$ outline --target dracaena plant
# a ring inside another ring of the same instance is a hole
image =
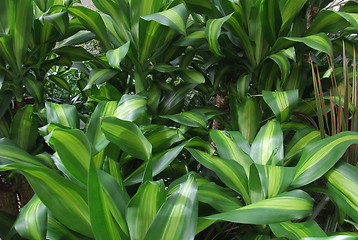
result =
[[[153,181],[152,176],[156,176],[168,167],[185,146],[203,146],[208,150],[211,145],[195,138],[186,140],[179,136],[178,129],[151,125],[147,126],[141,130],[134,122],[146,112],[146,98],[135,95],[123,95],[120,101],[103,101],[99,103],[90,118],[85,130],[79,130],[80,122],[76,108],[70,105],[62,105],[46,102],[46,112],[48,124],[39,130],[54,151],[54,154],[42,153],[35,156],[29,154],[4,137],[1,141],[0,159],[2,171],[9,170],[17,171],[25,176],[36,194],[27,205],[23,207],[8,237],[13,236],[16,232],[27,239],[56,239],[60,238],[81,239],[194,239],[196,232],[198,208],[197,185],[194,175],[189,176],[177,191],[167,194],[163,180]]]
[[[291,111],[298,102],[298,90],[286,92],[264,92],[263,99],[271,108],[277,119],[268,121],[259,131],[251,144],[239,131],[230,131],[210,130],[210,136],[216,147],[216,155],[195,148],[187,147],[192,156],[203,166],[201,172],[206,172],[206,168],[212,170],[216,175],[211,175],[211,179],[219,184],[223,184],[232,191],[228,196],[237,196],[239,203],[235,202],[236,198],[225,197],[219,208],[212,200],[216,194],[211,192],[212,199],[200,194],[208,189],[204,182],[198,181],[198,198],[212,207],[199,217],[205,227],[216,221],[225,221],[238,223],[238,229],[237,234],[244,237],[244,233],[249,237],[265,237],[269,238],[273,235],[290,239],[301,239],[307,237],[327,237],[327,233],[337,235],[336,238],[345,237],[344,228],[333,229],[330,221],[334,220],[330,215],[328,219],[321,219],[322,210],[331,200],[336,207],[337,215],[335,211],[328,213],[336,216],[338,225],[342,224],[343,220],[354,225],[357,220],[358,208],[356,203],[357,197],[353,189],[357,188],[357,167],[345,162],[343,156],[349,146],[358,142],[358,136],[356,132],[342,132],[330,137],[321,139],[319,130],[314,129],[308,125],[288,121]],[[284,134],[293,129],[296,133],[290,141],[285,141]],[[175,189],[175,184],[182,180],[176,180],[169,189]],[[325,197],[316,197],[322,192]],[[315,200],[320,202],[313,208]],[[323,180],[328,185],[322,184]]]

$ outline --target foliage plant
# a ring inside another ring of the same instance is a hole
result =
[[[0,4],[0,78],[1,101],[0,116],[0,171],[12,172],[25,177],[35,194],[16,217],[0,211],[0,237],[6,239],[140,239],[152,240],[191,239],[357,239],[358,208],[357,131],[357,89],[354,36],[357,31],[358,4],[350,1],[338,12],[323,9],[331,1],[207,0],[92,0],[99,12],[63,0],[4,0]],[[80,45],[94,38],[99,41],[101,52],[89,53]],[[219,109],[214,106],[220,95],[228,98],[229,109]],[[222,129],[214,129],[215,121],[221,121]],[[34,102],[24,102],[30,94]],[[18,108],[9,107],[12,100]]]

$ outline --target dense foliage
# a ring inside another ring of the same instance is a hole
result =
[[[358,239],[358,111],[358,88],[355,44],[358,31],[358,3],[350,0],[338,12],[325,9],[332,1],[315,0],[92,0],[99,11],[94,11],[68,0],[0,0],[0,199],[12,199],[13,210],[0,200],[0,239],[139,239],[153,240],[226,239]],[[30,200],[22,193],[26,187],[30,190]]]

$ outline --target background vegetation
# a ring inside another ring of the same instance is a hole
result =
[[[358,4],[352,0],[341,4],[339,11],[327,10],[335,3],[323,0],[92,0],[99,12],[77,5],[71,0],[1,0],[0,9],[0,239],[184,239],[358,239],[358,141],[357,124],[358,90],[355,45],[358,28]]]

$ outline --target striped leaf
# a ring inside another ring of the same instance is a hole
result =
[[[13,53],[13,49],[12,42],[13,37],[9,35],[3,35],[5,36],[0,36],[0,51],[1,55],[0,58],[4,59],[5,61],[9,63],[9,64],[12,68],[16,69],[17,65],[15,57]]]
[[[49,7],[46,0],[33,0],[38,7],[42,12],[46,12],[47,11]]]
[[[248,184],[250,197],[251,199],[251,203],[254,203],[262,200],[265,199],[265,194],[264,190],[260,177],[259,172],[255,164],[252,164],[250,167],[249,178]]]
[[[291,66],[287,56],[282,52],[279,52],[269,56],[268,58],[272,59],[278,66],[280,70],[281,74],[281,81],[283,85],[290,73],[290,70]]]
[[[251,151],[250,155],[253,161],[256,163],[264,165],[282,165],[283,161],[283,135],[282,130],[279,123],[275,120],[271,120],[261,128],[251,146]]]
[[[116,195],[112,195],[103,185],[100,179],[99,172],[102,170],[97,170],[91,161],[88,182],[88,195],[90,216],[93,233],[96,239],[125,239],[129,240],[128,231],[123,214],[121,214],[115,203],[113,198],[119,197]],[[115,188],[119,190],[119,187],[116,183],[115,179],[109,175],[105,173],[107,176],[111,177],[113,185],[118,187]]]
[[[285,35],[285,32],[289,30],[294,19],[301,11],[304,5],[306,4],[307,0],[299,0],[295,1],[285,1],[284,5],[280,10],[282,19],[282,23],[280,31],[282,33]]]
[[[310,48],[323,52],[329,55],[333,54],[332,46],[331,42],[326,34],[322,33],[317,33],[319,34],[312,35],[305,37],[285,37],[279,38],[271,49],[271,53],[275,53],[283,49],[289,48],[291,46],[295,43],[302,43],[309,47]]]
[[[220,35],[222,26],[227,20],[231,18],[232,14],[229,15],[221,18],[215,19],[209,19],[206,24],[205,33],[207,40],[209,44],[210,50],[214,53],[219,56],[222,56],[218,39]]]
[[[193,240],[195,236],[196,230],[198,211],[197,188],[197,184],[194,177],[190,175],[187,181],[181,185],[179,189],[166,200],[160,209],[150,227],[144,239],[149,240],[153,239],[162,240],[172,239],[173,240]]]
[[[250,142],[251,144],[254,139],[259,128],[260,128],[261,112],[260,108],[256,100],[251,97],[247,98],[242,102],[233,104],[236,106],[238,117],[237,116],[238,122],[238,126],[240,131],[245,138]]]
[[[265,195],[266,198],[270,198],[274,197],[279,194],[286,191],[291,183],[295,175],[295,168],[282,167],[280,166],[260,165],[256,164],[256,167],[259,173],[261,179],[262,185]]]
[[[6,166],[2,166],[0,170],[10,170],[15,169],[20,171],[26,178],[34,191],[43,203],[45,204],[49,211],[53,213],[56,217],[60,221],[69,228],[86,236],[92,237],[91,225],[90,222],[89,209],[87,203],[86,190],[64,177],[60,175],[56,172],[45,167],[24,165],[25,164],[14,164]]]
[[[262,91],[264,101],[267,103],[276,116],[278,118],[279,122],[283,122],[287,120],[291,112],[295,107],[297,104],[299,99],[298,90],[298,89],[295,90],[280,92]]]
[[[236,87],[238,95],[239,101],[245,100],[247,92],[249,88],[249,85],[251,81],[252,74],[247,74],[249,75],[244,75],[237,80]]]
[[[59,87],[64,89],[68,91],[71,91],[71,88],[69,84],[65,79],[60,77],[56,75],[50,75],[49,77],[50,81],[54,83]]]
[[[24,84],[26,88],[26,89],[31,95],[37,104],[42,104],[44,92],[43,82],[39,81],[32,77],[28,76],[27,77],[22,79],[22,81]]]
[[[22,164],[31,165],[43,166],[43,164],[37,159],[32,156],[24,150],[18,146],[13,143],[9,140],[5,138],[1,138],[0,141],[0,163],[1,165],[5,165],[14,163],[18,163]]]
[[[120,66],[121,61],[122,61],[127,54],[129,49],[130,43],[129,41],[120,47],[106,52],[106,57],[108,60],[108,64],[109,62],[110,66],[116,69],[121,69]]]
[[[71,59],[71,61],[82,61],[91,60],[94,58],[92,54],[86,51],[84,48],[76,46],[64,46],[55,50],[55,53],[63,57],[67,57],[65,58]]]
[[[134,157],[147,161],[151,156],[152,150],[152,146],[148,140],[144,136],[138,127],[138,126],[133,123],[113,117],[107,117],[102,120],[102,130],[108,140],[114,143],[118,146],[125,152],[126,152]]]
[[[141,185],[136,193],[130,201],[127,208],[126,213],[126,220],[127,220],[131,238],[131,240],[139,240],[144,239],[147,232],[157,213],[162,205],[166,201],[166,196],[164,182],[162,181],[154,182],[148,181]]]
[[[82,183],[87,184],[87,181],[90,163],[91,155],[91,149],[90,144],[87,138],[83,132],[77,129],[67,129],[55,128],[45,139],[50,143],[58,154],[63,164],[70,174]]]
[[[219,178],[229,187],[238,193],[241,194],[246,203],[250,203],[250,199],[248,191],[248,180],[245,171],[242,166],[235,161],[221,158],[213,156],[207,153],[194,149],[188,148],[189,151],[196,160],[203,165],[216,173]]]
[[[68,28],[69,22],[69,18],[68,13],[64,12],[58,12],[60,13],[56,13],[49,15],[45,15],[43,16],[45,20],[51,23],[57,30],[61,35],[65,35],[66,32]]]
[[[309,128],[305,128],[303,129],[296,132],[296,133],[285,149],[286,153],[285,156],[285,160],[289,159],[290,158],[303,150],[305,146],[311,142],[315,141],[320,139],[320,132],[316,130]]]
[[[347,163],[343,162],[340,162],[335,166],[325,175],[330,195],[336,204],[349,216],[356,222],[358,222],[358,191],[357,193],[358,168]]]
[[[179,136],[178,131],[177,129],[171,128],[164,126],[154,125],[154,128],[149,132],[145,134],[146,137],[151,144],[152,144],[153,152],[158,152],[164,150],[168,148],[174,143],[179,141],[182,140]]]
[[[93,69],[90,74],[88,82],[86,86],[83,90],[85,90],[90,89],[92,85],[96,84],[100,84],[108,81],[115,77],[118,73],[118,71],[117,70],[109,69]]]
[[[240,164],[244,169],[245,171],[247,176],[249,176],[250,170],[250,166],[253,162],[254,163],[250,156],[245,152],[238,145],[239,141],[237,141],[238,139],[238,135],[235,131],[230,132],[226,132],[217,130],[211,130],[210,132],[210,136],[211,138],[215,144],[218,152],[221,158],[229,159],[234,160]],[[239,140],[244,141],[242,138]]]
[[[82,6],[73,6],[68,8],[69,13],[74,16],[78,18],[83,25],[88,29],[95,33],[98,38],[103,45],[102,45],[105,51],[111,49],[111,44],[110,44],[108,35],[106,29],[105,25],[100,15],[95,11],[89,9]]]
[[[66,227],[55,218],[54,215],[49,212],[48,217],[47,230],[46,237],[49,239],[60,239],[65,238],[69,240],[78,240],[79,236],[78,235],[80,234],[77,234]]]
[[[275,236],[280,238],[282,237],[290,239],[297,240],[302,239],[308,237],[319,238],[323,238],[327,236],[326,234],[315,221],[309,221],[305,222],[297,223],[288,222],[272,224],[270,224],[270,227]]]
[[[333,11],[325,10],[321,10],[316,16],[309,29],[307,30],[306,35],[308,35],[315,34],[321,32],[328,32],[326,33],[333,32],[331,33],[336,32],[341,30],[344,29],[349,26],[349,23],[341,16],[335,12]]]
[[[167,26],[176,30],[180,33],[184,35],[186,34],[186,23],[188,14],[186,8],[183,4],[179,4],[179,5],[164,11],[146,16],[140,17],[143,19],[147,21],[155,21],[165,26]]]
[[[198,111],[190,111],[186,112],[183,112],[178,114],[165,116],[161,116],[162,118],[166,118],[186,126],[195,127],[200,127],[206,129],[207,127],[207,120],[205,116],[202,112]]]
[[[262,29],[263,33],[265,36],[266,41],[272,46],[276,40],[280,29],[281,23],[281,14],[280,10],[279,1],[276,1],[262,0],[260,4],[260,9],[259,11]]]
[[[13,49],[18,69],[21,69],[24,60],[24,56],[28,49],[29,39],[31,32],[33,20],[33,1],[29,0],[15,0],[11,2],[11,11],[13,20],[11,21],[12,27],[10,31],[13,36]]]
[[[313,205],[313,199],[305,192],[301,190],[292,190],[294,191],[284,193],[277,196],[273,198],[263,200],[234,210],[205,217],[205,219],[216,220],[221,220],[239,223],[252,224],[267,224],[278,223],[286,221],[299,219],[310,215]]]
[[[354,132],[342,132],[333,136],[314,142],[310,144],[305,147],[302,155],[296,167],[297,171],[294,179],[290,187],[299,187],[307,184],[317,179],[323,175],[339,160],[346,150],[351,144],[358,144],[358,133]]]
[[[137,120],[147,109],[147,105],[146,107],[147,102],[145,97],[138,95],[130,95],[124,94],[121,98],[118,104],[118,106],[112,115],[122,120],[131,121],[131,122]]]
[[[206,41],[206,37],[205,32],[204,30],[199,30],[192,33],[191,33],[175,42],[175,45],[178,46],[196,46]]]
[[[220,212],[224,212],[236,209],[242,207],[242,206],[239,200],[234,196],[227,193],[226,189],[223,188],[217,185],[213,182],[210,182],[199,186],[198,191],[198,198],[199,202],[202,202],[208,204]]]
[[[47,209],[45,206],[35,194],[32,198],[21,210],[19,217],[18,217],[14,226],[16,230],[23,238],[30,239],[39,240],[46,239],[47,225]]]
[[[205,82],[205,79],[203,75],[199,72],[195,70],[188,69],[184,69],[177,72],[178,76],[184,80],[185,82],[190,83],[196,84],[200,84]]]
[[[34,113],[34,105],[26,105],[26,106],[17,111],[12,121],[10,132],[10,136],[11,140],[24,150],[29,151],[35,146],[38,135],[38,131],[39,123],[38,117]]]
[[[94,155],[100,152],[101,151],[107,146],[109,142],[105,137],[101,129],[101,122],[103,117],[107,117],[112,116],[117,106],[117,102],[115,101],[101,101],[96,107],[89,120],[89,122],[88,127],[86,132],[86,136],[88,140],[92,146],[92,154]]]
[[[152,177],[156,176],[169,166],[176,157],[177,157],[184,147],[186,143],[183,143],[173,148],[163,151],[152,156]],[[126,186],[136,184],[142,181],[145,171],[146,165],[148,164],[144,163],[142,165],[133,172],[123,181]]]
[[[72,105],[58,104],[50,102],[46,102],[45,104],[48,124],[49,123],[51,123],[60,124],[66,127],[75,128],[79,128],[79,118],[78,116],[76,107]]]

